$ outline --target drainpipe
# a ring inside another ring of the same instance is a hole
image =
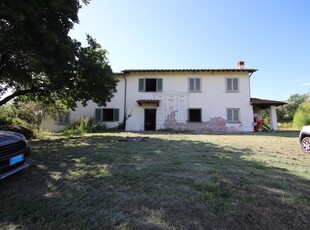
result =
[[[126,114],[127,112],[126,111],[127,95],[127,80],[125,72],[123,75],[125,82],[124,98],[124,116],[123,120],[124,126],[124,132],[126,129],[126,118],[127,114]]]
[[[255,72],[251,72],[253,73],[250,73],[249,78],[249,95],[251,99],[251,89],[250,78],[253,74]]]
[[[249,94],[250,106],[251,104],[251,84],[250,79],[254,72],[252,72],[251,74],[250,72],[249,79]],[[252,114],[254,120],[254,105],[252,105]],[[255,131],[255,126],[253,126],[253,131]]]

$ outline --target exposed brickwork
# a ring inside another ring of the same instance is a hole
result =
[[[206,132],[210,131],[219,132],[224,132],[229,130],[226,126],[226,120],[220,117],[211,118],[208,122],[184,122],[186,123],[181,122],[177,122],[176,117],[176,112],[171,112],[167,117],[164,123],[164,128],[167,129],[182,130],[180,131],[188,130],[200,132]]]

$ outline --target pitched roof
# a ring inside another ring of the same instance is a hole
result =
[[[262,108],[263,109],[267,108],[272,105],[278,106],[287,104],[286,102],[280,101],[271,100],[255,98],[250,98],[250,101],[251,105],[256,105]]]
[[[201,72],[211,72],[209,73],[218,72],[242,72],[253,73],[257,71],[257,69],[131,69],[127,70],[123,70],[122,73],[126,74],[135,73],[161,73],[182,72],[186,73],[190,72],[194,73]]]

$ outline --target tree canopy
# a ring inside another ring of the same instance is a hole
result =
[[[300,105],[306,101],[309,96],[309,94],[300,94],[296,93],[296,94],[291,95],[286,102],[287,102],[287,104],[277,108],[277,113],[278,121],[283,122],[292,122],[294,118],[295,113]]]
[[[12,0],[8,1],[1,1],[0,7],[0,97],[8,92],[12,93],[0,101],[0,106],[4,104],[8,101],[18,96],[26,95],[29,100],[33,100],[42,101],[48,104],[52,104],[59,101],[68,108],[74,108],[78,100],[85,106],[88,100],[92,100],[100,105],[105,105],[107,101],[111,101],[117,83],[107,58],[107,51],[103,49],[91,36],[87,35],[88,46],[83,48],[80,42],[71,38],[68,34],[75,24],[79,22],[78,17],[78,10],[82,7],[79,0]],[[86,4],[90,1],[84,0],[83,2]]]

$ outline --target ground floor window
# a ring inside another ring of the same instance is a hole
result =
[[[63,113],[59,113],[58,115],[57,124],[60,125],[68,125],[70,122],[70,113],[71,112],[67,111]]]
[[[201,109],[189,109],[189,122],[199,122],[203,121],[201,119]]]
[[[95,112],[95,120],[106,122],[111,121],[119,121],[119,109],[109,108],[97,108]]]
[[[230,108],[228,109],[227,110],[227,122],[233,123],[240,122],[240,109],[238,108]]]

